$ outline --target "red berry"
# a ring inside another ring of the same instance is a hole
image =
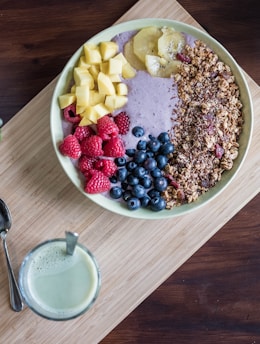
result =
[[[112,137],[113,137],[117,136],[119,131],[117,126],[114,122],[112,118],[109,116],[108,115],[101,117],[97,122],[97,132],[100,137],[104,140],[108,140]]]
[[[82,155],[79,160],[78,163],[78,167],[81,172],[84,173],[87,171],[92,170],[94,167],[95,162],[99,161],[94,157],[85,156],[87,155]]]
[[[117,125],[119,130],[119,134],[124,135],[129,131],[130,121],[129,116],[125,113],[127,112],[122,112],[120,113],[114,117],[114,120],[116,124]]]
[[[79,141],[80,142],[85,138],[94,135],[95,132],[94,131],[90,126],[78,126],[75,128],[74,135]]]
[[[76,104],[74,103],[70,105],[63,109],[63,113],[64,117],[68,122],[75,123],[79,123],[81,119],[81,117],[80,116],[76,114]]]
[[[105,174],[100,171],[94,170],[90,173],[92,173],[92,175],[88,181],[86,183],[85,188],[85,192],[92,194],[101,193],[109,190],[110,188],[110,181],[108,177],[104,175]]]
[[[82,153],[90,157],[98,157],[103,155],[104,153],[102,147],[103,140],[97,135],[93,135],[84,139],[83,140],[81,143],[81,147]]]
[[[218,144],[216,144],[215,149],[215,156],[219,159],[221,159],[225,151],[224,151],[223,147]]]
[[[81,148],[80,144],[77,139],[74,135],[70,134],[71,135],[66,136],[63,141],[59,146],[59,149],[62,155],[67,156],[73,159],[78,159],[81,155]]]
[[[105,159],[100,159],[94,163],[94,167],[98,170],[99,170],[104,173],[107,177],[110,177],[114,175],[117,169],[117,166],[113,160]]]
[[[104,155],[108,157],[120,157],[124,155],[125,153],[125,148],[122,140],[118,137],[114,137],[105,143],[103,150],[104,148]]]

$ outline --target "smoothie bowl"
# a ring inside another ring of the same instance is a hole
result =
[[[206,33],[184,23],[163,19],[142,19],[119,24],[106,29],[89,40],[71,57],[61,74],[54,91],[51,107],[51,133],[55,151],[64,170],[74,185],[87,197],[104,208],[119,214],[136,218],[157,219],[178,216],[194,210],[210,201],[226,188],[236,175],[246,156],[251,139],[253,122],[252,103],[248,87],[241,69],[224,47]]]

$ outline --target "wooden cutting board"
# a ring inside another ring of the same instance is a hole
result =
[[[212,236],[251,199],[259,192],[259,160],[260,142],[256,135],[260,130],[260,89],[254,81],[246,75],[253,98],[255,113],[255,125],[252,143],[244,165],[235,179],[223,193],[207,205],[207,209],[202,208],[186,216],[173,219],[149,221],[126,218],[109,212],[88,200],[72,185],[60,166],[54,153],[50,137],[49,120],[50,101],[56,80],[51,83],[14,117],[3,129],[3,137],[0,147],[0,182],[1,196],[9,205],[13,219],[13,226],[8,238],[13,263],[16,274],[26,253],[34,246],[40,242],[53,237],[63,237],[65,230],[77,231],[80,235],[80,239],[95,255],[100,265],[102,276],[102,286],[99,298],[89,312],[77,319],[66,322],[54,322],[43,319],[26,309],[21,313],[15,313],[10,309],[8,299],[8,287],[5,264],[0,264],[0,296],[1,318],[0,326],[1,342],[12,343],[80,343],[84,339],[86,343],[97,343],[108,333]],[[141,0],[121,18],[118,22],[145,17],[161,17],[178,20],[194,25],[199,26],[189,14],[175,1],[163,0],[159,1]],[[244,198],[238,197],[238,191]]]

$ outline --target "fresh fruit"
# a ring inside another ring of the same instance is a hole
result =
[[[86,126],[77,126],[74,132],[74,135],[78,140],[80,143],[84,138],[92,136],[94,133],[93,129],[88,125]]]
[[[123,194],[122,188],[118,186],[115,186],[111,188],[110,191],[110,196],[114,199],[118,199],[122,197],[122,192]]]
[[[78,167],[81,172],[84,173],[93,169],[94,169],[94,164],[97,160],[97,158],[93,157],[85,156],[87,155],[82,155],[79,160],[78,163]]]
[[[111,41],[105,41],[100,43],[100,50],[103,61],[106,61],[113,57],[117,54],[118,50],[118,46],[115,42]]]
[[[91,175],[89,180],[87,181],[84,189],[86,193],[93,194],[102,193],[108,191],[110,188],[110,181],[108,177],[104,175],[101,171],[94,170],[90,172]]]
[[[64,94],[60,96],[59,97],[59,105],[61,109],[63,109],[74,103],[75,103],[76,99],[76,97],[74,93],[68,93]]]
[[[132,189],[132,192],[133,196],[134,196],[140,199],[141,198],[142,198],[146,195],[146,191],[144,187],[142,185],[138,184],[136,185],[134,185]]]
[[[79,123],[79,122],[81,118],[80,116],[76,114],[76,106],[74,102],[73,104],[72,104],[68,106],[63,109],[63,113],[64,119],[71,123]]]
[[[75,136],[71,134],[70,134],[64,138],[63,142],[59,145],[59,149],[62,155],[67,156],[73,159],[77,159],[81,156],[81,152],[82,153],[80,144]]]
[[[133,67],[138,70],[146,70],[145,65],[135,54],[133,50],[133,39],[130,39],[124,46],[124,53],[125,57],[127,60],[131,65]]]
[[[121,108],[127,103],[128,99],[125,95],[118,95],[114,94],[116,95],[107,95],[105,99],[105,104],[106,108],[110,110],[112,112],[117,109]]]
[[[129,210],[138,210],[136,209],[140,208],[141,204],[140,200],[136,197],[129,197],[127,200],[127,206]]]
[[[113,160],[105,159],[100,159],[96,161],[95,160],[94,165],[95,169],[99,170],[104,173],[107,177],[112,177],[115,173],[117,171],[117,167],[114,161]]]
[[[177,73],[179,70],[181,63],[179,60],[172,60],[168,61],[164,58],[157,56],[150,55],[146,55],[145,58],[145,65],[147,70],[152,76],[157,77],[167,78],[172,76],[172,75]]]
[[[106,142],[103,149],[104,149],[104,155],[108,157],[120,157],[124,155],[125,153],[125,148],[123,142],[120,137],[113,137],[108,141]]]
[[[159,38],[162,34],[161,29],[157,27],[151,26],[152,27],[147,27],[142,29],[134,36],[133,41],[133,50],[136,56],[144,63],[145,63],[145,56],[148,55],[158,55],[158,40]]]
[[[156,196],[158,197],[155,197],[151,199],[149,205],[150,203],[150,209],[154,211],[160,211],[164,209],[165,209],[166,205],[166,202],[164,198],[160,197]]]
[[[159,177],[154,179],[154,188],[159,191],[161,192],[165,190],[167,188],[168,184],[168,182],[166,178],[164,177]]]
[[[158,54],[159,56],[164,58],[168,61],[170,61],[176,58],[176,54],[181,52],[184,46],[185,42],[185,41],[184,37],[182,33],[174,30],[174,29],[168,27],[162,29],[163,33],[161,37],[158,40]]]
[[[126,112],[122,112],[120,113],[114,117],[114,120],[119,130],[119,134],[124,135],[128,133],[130,124],[130,120],[128,114],[127,116]]]
[[[135,126],[132,130],[133,135],[136,137],[142,137],[144,134],[144,130],[143,128],[139,126]]]
[[[98,46],[94,44],[86,43],[85,43],[83,47],[85,56],[86,63],[89,64],[97,64],[101,63],[102,59],[100,51]]]
[[[102,148],[102,144],[103,142],[101,138],[97,135],[93,135],[84,139],[83,140],[81,143],[81,147],[82,153],[90,157],[99,157],[105,154]]]
[[[97,131],[98,135],[103,139],[101,140],[108,140],[112,137],[116,137],[118,135],[119,131],[118,127],[111,117],[107,116],[105,116],[97,120]]]
[[[97,81],[98,85],[98,89],[99,93],[107,95],[115,95],[115,88],[111,80],[108,75],[107,75],[102,72],[101,71],[98,75]]]

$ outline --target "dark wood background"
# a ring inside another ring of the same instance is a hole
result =
[[[259,194],[246,206],[210,240],[103,340],[102,344],[119,343],[175,343],[179,344],[198,343],[239,343],[256,344],[260,342],[260,199]],[[65,63],[78,47],[90,37],[113,23],[138,1],[131,0],[98,0],[92,1],[84,0],[10,1],[0,0],[0,116],[5,123],[9,120],[44,87],[60,73]],[[179,0],[180,4],[211,34],[227,48],[247,73],[259,84],[260,80],[260,9],[259,0],[240,1],[236,0]],[[242,199],[243,195],[237,189],[237,197]]]

